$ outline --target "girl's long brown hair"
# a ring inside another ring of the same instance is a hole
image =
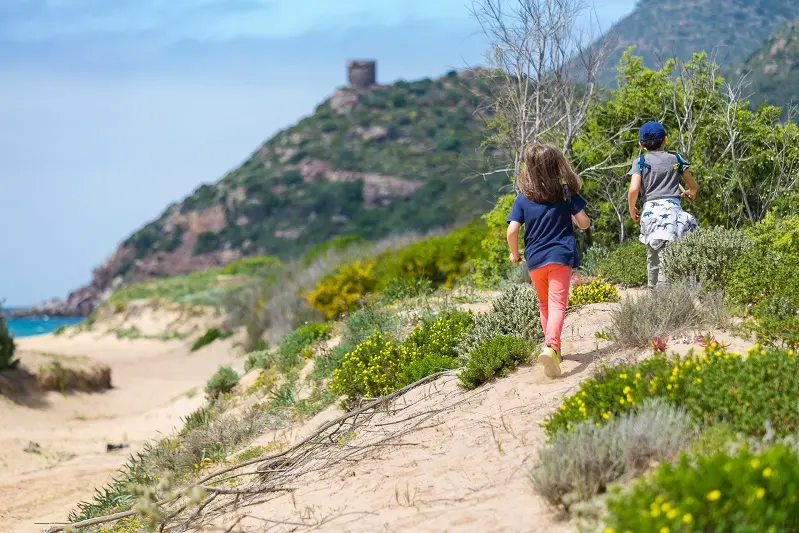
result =
[[[582,184],[579,177],[569,162],[559,150],[551,145],[536,143],[529,146],[526,150],[524,160],[524,167],[517,180],[517,185],[521,193],[528,199],[537,203],[552,204],[564,200],[564,189],[561,178],[565,181],[570,195],[580,191]]]

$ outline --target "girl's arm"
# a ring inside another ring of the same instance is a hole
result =
[[[589,218],[585,211],[586,210],[582,210],[573,216],[572,214],[572,220],[575,225],[580,229],[585,230],[589,228],[591,223]]]
[[[519,222],[511,221],[508,226],[506,236],[508,245],[510,249],[510,259],[512,263],[517,264],[521,261],[518,246],[518,238],[521,225]]]
[[[687,169],[683,171],[682,176],[688,186],[688,190],[682,194],[692,200],[695,199],[698,192],[698,184],[691,174],[690,170]]]

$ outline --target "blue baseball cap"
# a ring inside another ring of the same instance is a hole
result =
[[[639,139],[642,141],[648,141],[666,138],[666,131],[664,127],[660,122],[650,121],[642,126],[639,131]]]

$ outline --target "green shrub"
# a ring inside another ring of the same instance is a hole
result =
[[[210,344],[219,339],[226,339],[233,335],[231,332],[223,331],[217,328],[209,328],[205,333],[194,342],[191,348],[192,353]]]
[[[752,235],[755,245],[741,257],[729,271],[725,288],[725,293],[732,303],[741,306],[751,305],[756,306],[777,296],[782,296],[795,303],[799,303],[799,278],[796,274],[799,269],[799,215],[784,219],[778,219],[769,214],[755,228]]]
[[[612,249],[600,244],[594,244],[585,252],[581,258],[581,262],[580,271],[588,275],[593,276],[598,274],[599,265],[610,256]]]
[[[593,304],[613,302],[618,302],[620,298],[618,291],[615,286],[601,280],[596,279],[586,284],[575,284],[572,288],[568,302],[569,306],[579,306]]]
[[[764,435],[767,423],[776,434],[782,436],[792,434],[799,430],[799,378],[799,363],[794,353],[778,350],[765,351],[757,346],[748,352],[748,357],[741,357],[720,349],[713,351],[697,374],[697,380],[680,395],[690,413],[697,419],[707,424],[728,423],[737,431],[750,435]]]
[[[420,359],[411,361],[402,370],[398,379],[398,383],[401,388],[405,386],[416,382],[426,377],[443,371],[457,369],[460,365],[459,361],[457,357],[449,357],[441,355],[427,355]]]
[[[399,279],[390,279],[380,294],[380,298],[384,304],[389,305],[402,300],[424,296],[432,293],[434,289],[432,283],[427,279],[417,279],[413,280],[404,278]]]
[[[495,378],[505,376],[520,364],[530,360],[533,347],[523,339],[509,335],[500,335],[489,340],[473,350],[465,368],[459,373],[459,378],[464,387],[468,389],[473,389]]]
[[[670,460],[690,443],[695,433],[693,420],[682,410],[676,409],[661,399],[645,400],[636,410],[599,427],[590,421],[580,423],[571,432],[561,432],[539,451],[538,464],[530,474],[535,489],[553,505],[566,507],[604,492],[611,483],[623,478],[634,477],[644,472],[652,461]]]
[[[776,350],[767,351],[755,346],[745,358],[713,343],[700,353],[693,353],[682,360],[676,357],[657,356],[633,365],[623,365],[604,369],[594,378],[584,381],[577,392],[564,400],[563,405],[545,421],[544,427],[550,438],[560,431],[569,431],[579,423],[589,421],[601,424],[631,410],[646,398],[663,397],[678,406],[683,406],[695,420],[708,425],[726,423],[735,431],[754,436],[765,434],[767,424],[776,435],[787,435],[799,430],[799,402],[794,401],[799,395],[799,366],[795,353]]]
[[[440,315],[434,319],[424,319],[420,325],[412,331],[402,345],[402,349],[410,360],[418,360],[426,356],[432,356],[452,358],[457,357],[456,348],[462,336],[474,327],[474,316],[469,312],[455,311]]]
[[[759,305],[753,313],[753,318],[746,322],[743,329],[753,335],[758,343],[773,347],[794,350],[799,350],[799,305],[795,304],[785,297],[777,296]]]
[[[717,228],[704,228],[686,235],[668,246],[663,253],[661,266],[668,280],[673,282],[684,281],[700,282],[704,289],[713,289],[723,287],[725,280],[725,275],[737,259],[753,247],[753,242],[743,230]]]
[[[313,323],[302,327],[287,335],[281,342],[277,350],[276,361],[278,369],[284,373],[297,366],[301,361],[304,351],[315,342],[321,340],[329,338],[331,325],[323,323]]]
[[[624,299],[618,308],[611,312],[610,336],[623,347],[644,347],[654,338],[673,335],[683,330],[701,325],[704,320],[703,314],[697,303],[697,287],[683,282],[670,284],[665,288]]]
[[[647,282],[647,248],[637,240],[629,240],[612,250],[605,259],[598,261],[597,273],[601,278],[628,287],[646,286]]]
[[[258,369],[265,370],[272,366],[275,362],[275,354],[268,350],[258,350],[248,354],[244,364],[244,371],[248,373],[254,369]]]
[[[363,397],[379,397],[391,391],[397,376],[401,371],[405,361],[400,361],[399,347],[393,338],[376,331],[368,338],[359,344],[353,351],[346,354],[339,368],[333,372],[333,377],[330,387],[333,392],[345,395],[352,399]]]
[[[182,419],[184,423],[184,426],[181,431],[181,435],[196,429],[207,426],[215,417],[214,411],[207,406],[202,406]]]
[[[211,377],[206,385],[205,392],[210,398],[215,399],[221,395],[229,392],[238,384],[239,376],[236,371],[229,366],[220,366],[216,373]]]
[[[476,317],[475,322],[475,327],[465,334],[456,349],[462,362],[468,361],[472,351],[497,336],[508,335],[520,338],[530,345],[537,343],[543,339],[543,333],[541,327],[537,295],[531,284],[514,285],[503,291],[493,303],[491,311]]]
[[[482,252],[481,257],[474,261],[474,279],[477,286],[483,288],[492,288],[498,286],[502,280],[507,278],[512,271],[513,266],[508,260],[509,251],[506,239],[507,219],[517,194],[509,194],[500,197],[491,211],[483,216],[486,226],[486,234],[481,242]],[[522,238],[520,234],[520,249],[523,249]]]
[[[411,284],[419,280],[428,280],[433,287],[451,287],[471,273],[471,263],[481,257],[483,252],[480,244],[485,231],[485,226],[481,220],[477,220],[448,234],[419,241],[399,250],[391,250],[378,255],[374,271],[380,281],[379,288],[384,290],[392,280],[405,280]]]
[[[14,356],[16,348],[15,342],[8,329],[5,318],[3,314],[2,307],[0,307],[0,371],[5,370],[13,369],[17,367],[20,362]]]
[[[608,532],[658,532],[662,531],[689,532],[703,531],[749,533],[799,531],[799,506],[795,480],[799,478],[799,458],[794,450],[782,445],[777,445],[757,455],[744,448],[733,454],[722,452],[692,460],[684,454],[677,464],[664,463],[654,472],[635,483],[631,490],[618,493],[608,500],[609,515],[606,521]]]
[[[441,365],[451,368],[455,366],[456,353],[455,348],[464,332],[472,327],[473,321],[471,313],[454,312],[444,314],[434,319],[423,320],[422,324],[415,328],[404,342],[400,344],[390,335],[377,331],[346,354],[339,367],[333,371],[333,379],[330,386],[334,392],[345,395],[352,401],[364,397],[378,397],[394,391],[408,384],[429,374],[419,375],[425,371],[431,371]]]
[[[544,429],[550,438],[562,431],[570,431],[579,424],[587,421],[600,424],[618,415],[629,411],[646,398],[663,395],[663,383],[673,387],[673,382],[669,381],[674,367],[674,361],[665,357],[653,357],[635,365],[622,365],[604,368],[593,378],[583,381],[575,394],[566,398],[561,407],[544,421]]]

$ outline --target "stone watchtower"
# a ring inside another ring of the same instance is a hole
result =
[[[364,89],[372,87],[376,85],[376,61],[372,60],[351,60],[347,62],[347,74],[349,87],[356,89]]]

